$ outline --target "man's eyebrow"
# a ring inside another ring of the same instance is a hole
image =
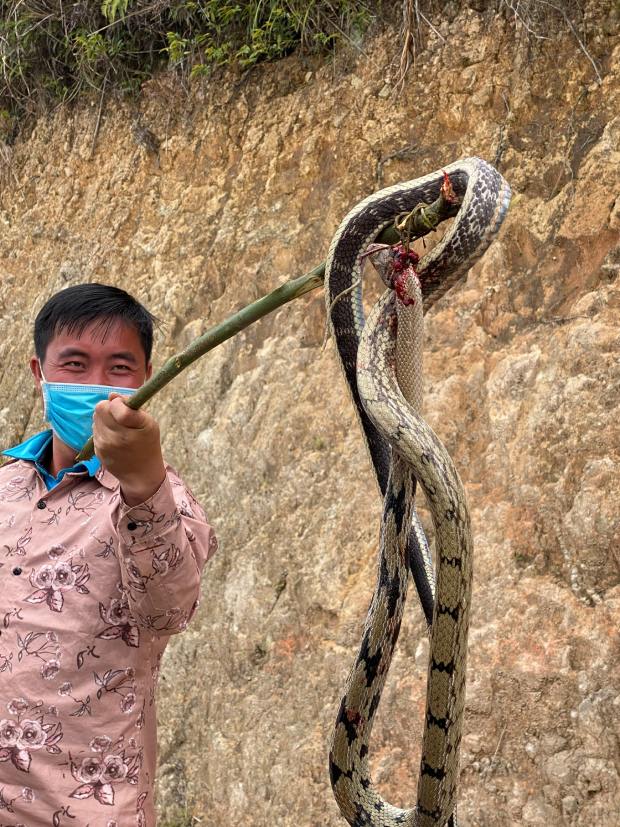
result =
[[[77,356],[88,357],[89,355],[87,352],[79,348],[73,347],[68,347],[61,349],[58,353],[58,358],[60,359],[67,358],[73,356]]]
[[[109,355],[107,358],[110,359],[117,359],[127,361],[137,365],[138,361],[132,352],[124,351],[120,351]]]
[[[67,347],[60,350],[58,354],[58,359],[64,359],[76,356],[90,358],[89,352],[76,347]],[[111,354],[106,357],[107,360],[123,360],[134,364],[139,363],[134,354],[128,351],[120,351]]]

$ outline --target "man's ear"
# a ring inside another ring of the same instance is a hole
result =
[[[32,356],[30,360],[30,368],[33,375],[36,387],[39,392],[41,391],[41,387],[42,375],[41,368],[39,360],[36,356]]]
[[[147,381],[151,378],[152,372],[152,361],[147,364],[145,377]]]

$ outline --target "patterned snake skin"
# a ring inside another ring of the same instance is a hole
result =
[[[397,215],[437,199],[444,178],[443,169],[419,179],[389,187],[365,199],[346,216],[331,243],[326,265],[326,302],[339,357],[362,426],[384,502],[378,580],[371,603],[358,656],[348,678],[335,725],[329,756],[331,784],[342,815],[352,826],[456,827],[456,792],[459,750],[465,697],[465,668],[472,567],[472,544],[469,519],[462,482],[443,445],[417,412],[419,392],[415,366],[398,369],[397,356],[409,343],[396,342],[395,330],[403,335],[405,312],[391,289],[382,296],[365,323],[360,287],[353,287],[360,278],[362,256],[368,246]],[[416,807],[406,810],[388,804],[373,788],[368,765],[368,742],[401,623],[410,569],[431,630],[425,723]],[[459,280],[485,251],[501,225],[510,201],[510,187],[496,170],[479,158],[468,158],[445,167],[461,205],[455,221],[439,244],[419,262],[418,272],[425,310]],[[435,581],[430,553],[413,507],[416,482],[422,486],[435,525],[437,573]],[[412,312],[421,312],[420,294]],[[414,299],[416,287],[409,278]]]

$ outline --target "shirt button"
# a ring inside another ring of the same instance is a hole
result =
[[[46,508],[46,501],[42,499],[37,502],[37,508],[41,509],[41,510]]]
[[[131,532],[137,528],[137,524],[134,522],[128,522],[127,527]]]
[[[14,575],[21,575],[22,571],[22,568],[18,566],[17,566],[13,568],[12,573]]]

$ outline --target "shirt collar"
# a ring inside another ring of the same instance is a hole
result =
[[[113,488],[116,483],[115,478],[102,468],[99,459],[94,456],[87,460],[82,461],[60,471],[57,477],[53,477],[42,463],[45,454],[52,440],[53,433],[51,429],[36,434],[19,444],[2,452],[3,455],[32,462],[43,477],[46,483],[51,482],[56,485],[65,473],[78,473],[86,471],[90,477],[96,477],[105,487]]]

